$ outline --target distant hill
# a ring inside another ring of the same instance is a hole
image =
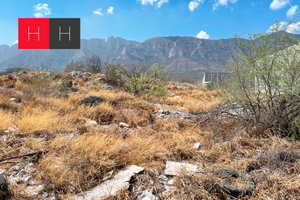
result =
[[[23,67],[33,69],[40,66],[42,62],[45,67],[50,69],[54,69],[58,71],[63,71],[66,64],[68,64],[72,59],[76,61],[81,60],[93,55],[97,55],[105,62],[113,63],[136,64],[142,64],[151,67],[156,61],[156,55],[158,55],[158,61],[165,66],[167,70],[173,73],[192,74],[190,73],[208,70],[224,70],[226,61],[230,58],[227,50],[234,51],[238,50],[233,38],[229,39],[222,39],[222,44],[220,45],[218,40],[213,40],[201,39],[193,37],[184,37],[174,36],[172,37],[159,37],[151,38],[143,42],[132,41],[117,37],[110,37],[106,39],[81,39],[81,50],[19,50],[17,44],[10,47],[7,45],[0,45],[0,71],[13,67]],[[300,40],[300,35],[291,34],[291,36]]]

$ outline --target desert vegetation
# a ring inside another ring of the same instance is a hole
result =
[[[130,166],[138,166],[143,169],[129,177],[127,186],[102,198],[109,199],[144,199],[140,196],[147,191],[158,199],[299,199],[300,173],[300,157],[298,135],[298,107],[299,95],[296,70],[299,62],[290,62],[282,56],[282,51],[271,49],[275,45],[268,46],[270,34],[258,36],[266,42],[262,46],[247,43],[247,51],[228,63],[232,76],[228,81],[210,88],[192,83],[168,81],[163,66],[158,64],[150,70],[137,66],[125,67],[121,65],[104,64],[97,58],[78,63],[84,68],[77,69],[74,63],[63,73],[49,73],[19,69],[0,76],[0,174],[7,180],[1,184],[1,197],[12,199],[90,199],[87,192],[100,185],[111,181]],[[192,165],[178,169],[175,174],[167,168],[182,163]],[[283,37],[278,39],[280,45],[290,41]],[[87,97],[97,97],[95,102],[88,104]],[[282,74],[274,73],[285,66]],[[250,77],[256,77],[257,82],[251,82]],[[291,74],[296,79],[290,80]],[[246,52],[251,51],[250,57]],[[259,81],[260,87],[255,86]]]

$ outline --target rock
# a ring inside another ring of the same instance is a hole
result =
[[[9,176],[9,173],[7,171],[0,169],[0,174],[5,176]]]
[[[14,133],[18,132],[19,130],[14,124],[11,128],[10,126],[6,131],[5,129],[5,133],[11,134]]]
[[[33,196],[36,195],[40,194],[42,193],[44,189],[44,185],[40,185],[36,186],[30,186],[25,189],[26,193],[28,193],[28,194]]]
[[[115,195],[119,190],[124,189],[128,189],[129,185],[129,182],[132,176],[141,172],[145,169],[144,168],[134,165],[127,167],[125,170],[120,172],[111,179],[90,190],[86,192],[77,194],[73,196],[73,200],[87,200],[98,199],[102,199],[107,196],[111,195]]]
[[[138,195],[138,200],[158,200],[158,198],[154,195],[151,193],[147,191],[143,191],[141,195],[139,197]]]
[[[4,175],[0,174],[0,199],[4,199],[8,192],[8,186],[5,179]]]
[[[81,78],[91,76],[91,73],[87,72],[72,72],[71,75],[76,78]]]
[[[50,195],[46,192],[43,193],[43,198],[48,198],[49,196]]]
[[[79,86],[79,83],[78,82],[74,82],[70,81],[68,85],[69,89],[70,88],[74,86]]]
[[[129,125],[123,122],[120,122],[119,125],[120,128],[129,128]]]
[[[9,100],[13,102],[17,102],[18,100],[15,98],[10,98]]]
[[[200,143],[195,143],[194,145],[194,149],[199,149],[200,145]]]
[[[98,126],[97,122],[92,120],[90,120],[87,122],[87,126]]]
[[[237,170],[225,168],[220,169],[214,170],[213,174],[216,176],[220,177],[220,178],[224,177],[228,177],[230,176],[236,178],[241,177],[242,179],[246,179],[248,176],[245,174]]]
[[[160,118],[167,119],[170,117],[173,117],[185,119],[191,119],[195,117],[196,116],[189,113],[186,113],[178,111],[169,110],[164,112],[161,108],[160,110],[154,112],[153,114],[154,114]]]
[[[6,181],[4,175],[1,174],[0,177],[0,185],[6,184]]]
[[[9,172],[19,171],[20,170],[20,166],[17,165],[12,167],[9,169]]]
[[[30,173],[29,174],[34,172],[35,171],[34,164],[33,163],[29,163],[24,167],[26,168],[24,168],[26,173]]]
[[[188,173],[193,173],[197,172],[202,168],[198,165],[183,163],[173,162],[167,161],[166,166],[166,168],[164,174],[167,175],[171,175],[175,176],[179,174],[177,173],[180,172],[182,170],[186,171]]]
[[[103,101],[103,99],[101,97],[97,96],[91,96],[87,98],[85,98],[85,99],[81,101],[80,105],[82,104],[86,105],[90,105],[91,108],[92,106],[93,105],[97,105],[95,104],[102,103]]]

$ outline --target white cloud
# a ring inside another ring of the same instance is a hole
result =
[[[113,14],[113,11],[114,7],[110,6],[107,10],[107,14]]]
[[[209,35],[204,31],[201,30],[196,37],[202,39],[209,39]]]
[[[287,26],[286,30],[288,33],[292,33],[299,32],[300,30],[300,22],[296,22],[298,23],[293,23]]]
[[[43,14],[39,12],[34,14],[33,14],[36,18],[40,18],[44,17],[44,14]]]
[[[168,0],[160,0],[157,4],[157,8],[160,8],[164,3],[168,3]]]
[[[273,0],[270,5],[270,9],[273,10],[278,10],[282,8],[288,4],[289,2],[289,0]]]
[[[270,27],[268,31],[266,32],[274,32],[278,29],[279,30],[283,30],[285,25],[286,25],[286,22],[282,21],[284,22],[280,22],[279,24],[274,24],[271,26]]]
[[[286,14],[288,18],[289,17],[293,17],[291,16],[295,15],[297,9],[299,8],[298,5],[294,5],[296,6],[293,6],[288,10]]]
[[[101,16],[103,16],[103,13],[101,12],[101,8],[98,9],[92,12],[95,14]]]
[[[49,6],[47,3],[40,3],[38,4],[33,6],[35,13],[33,15],[37,18],[41,18],[45,16],[46,15],[50,15],[51,13]]]
[[[189,10],[192,12],[197,8],[198,8],[199,5],[204,3],[204,0],[193,0],[192,2],[191,0],[188,6]]]
[[[156,3],[156,7],[159,8],[165,3],[168,3],[168,0],[137,0],[140,1],[143,6],[145,6],[149,4],[152,6]]]
[[[218,6],[226,6],[227,7],[228,6],[228,2],[233,3],[231,4],[238,2],[238,0],[215,0],[215,3],[213,5],[213,10],[216,10]],[[230,10],[233,11],[233,9]]]
[[[278,24],[274,24],[271,26],[270,27],[268,31],[266,32],[274,32],[278,30],[284,30],[289,33],[295,33],[300,31],[300,22],[288,24],[287,22],[283,21]]]
[[[18,40],[16,40],[13,44],[13,45],[18,43]]]

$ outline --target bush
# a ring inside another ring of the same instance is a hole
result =
[[[133,76],[131,76],[125,75],[124,80],[124,86],[136,95],[148,99],[152,97],[156,97],[157,99],[158,100],[167,94],[167,90],[165,89],[165,85],[168,79],[167,74],[163,66],[158,64],[156,64],[156,66],[152,69],[151,69],[144,73],[137,73]]]
[[[292,127],[297,127],[294,122],[298,120],[300,113],[300,76],[299,65],[300,61],[299,57],[300,49],[296,46],[291,46],[300,42],[280,30],[286,30],[292,22],[283,24],[278,21],[271,32],[264,33],[252,34],[248,38],[244,38],[242,34],[236,34],[235,41],[242,53],[232,54],[232,59],[228,61],[227,66],[232,77],[226,81],[223,88],[224,95],[232,104],[231,108],[240,110],[243,114],[239,115],[240,119],[246,122],[250,125],[255,125],[262,124],[268,128],[272,133],[278,133],[282,136],[291,135],[291,131],[296,129]]]
[[[92,56],[87,58],[86,60],[82,61],[78,61],[74,62],[73,58],[70,63],[66,65],[65,70],[65,72],[78,71],[82,71],[89,72],[93,74],[97,73],[101,73],[103,66],[104,65],[99,56],[94,55]]]
[[[68,88],[66,84],[65,83],[59,84],[53,84],[51,79],[50,79],[43,74],[37,74],[33,76],[30,79],[26,80],[26,86],[23,90],[23,93],[26,95],[31,96],[40,95],[45,97],[54,96],[63,96],[68,90]]]

